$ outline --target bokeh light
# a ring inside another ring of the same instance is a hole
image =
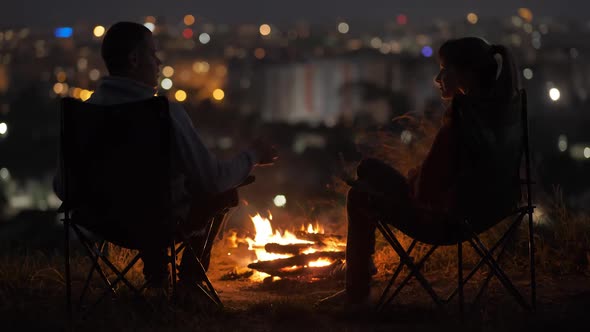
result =
[[[532,22],[533,18],[533,14],[531,10],[528,8],[519,8],[518,11],[519,16],[527,22]]]
[[[525,79],[529,80],[533,78],[533,73],[532,69],[528,68],[525,68],[523,71],[523,75]]]
[[[193,30],[189,28],[187,28],[183,30],[182,34],[185,39],[189,39],[193,37]]]
[[[209,71],[210,67],[209,63],[205,61],[197,61],[193,63],[192,68],[195,73],[205,73]]]
[[[421,51],[422,55],[425,57],[431,57],[433,54],[433,49],[429,46],[424,46]]]
[[[468,22],[471,24],[476,24],[478,21],[478,15],[472,12],[470,13],[468,13],[467,18],[466,16]]]
[[[404,14],[398,14],[396,18],[396,23],[399,25],[406,25],[408,23],[408,19],[406,15]]]
[[[266,54],[265,50],[262,48],[256,48],[254,52],[255,57],[260,60],[264,58]]]
[[[557,101],[559,100],[561,96],[560,95],[560,91],[556,88],[551,88],[549,91],[549,96],[552,101]]]
[[[187,14],[186,16],[185,14],[183,21],[186,26],[190,26],[194,24],[195,22],[195,17],[193,15],[189,14]]]
[[[270,25],[266,24],[261,24],[259,28],[259,33],[263,36],[267,36],[271,33],[272,29],[271,29]]]
[[[98,25],[95,28],[94,26],[93,32],[94,36],[98,38],[103,36],[105,32],[105,30],[104,26]]]
[[[93,69],[89,71],[89,76],[90,80],[95,81],[99,79],[101,74],[99,70],[97,69]]]
[[[174,75],[174,68],[170,66],[164,66],[162,70],[162,74],[166,77],[170,77]]]
[[[2,122],[1,124],[0,122],[0,135],[5,135],[7,133],[8,129],[8,127],[6,123]]]
[[[151,22],[147,22],[143,24],[145,25],[144,26],[150,30],[152,32],[154,32],[155,28],[155,24]]]
[[[286,205],[287,201],[285,196],[283,195],[276,195],[273,200],[274,205],[278,207],[283,207]]]
[[[201,33],[199,36],[199,40],[202,44],[206,44],[210,42],[211,38],[209,34],[207,33]]]
[[[80,98],[82,101],[86,101],[91,97],[94,92],[95,91],[85,90],[87,89],[82,89],[80,93]]]
[[[178,102],[182,102],[186,100],[187,96],[186,92],[183,90],[177,90],[175,93],[175,98]]]
[[[342,22],[340,23],[339,23],[337,28],[338,30],[341,34],[345,34],[349,32],[349,26],[346,22]]]
[[[172,87],[173,83],[171,79],[167,78],[166,78],[162,80],[160,84],[163,89],[168,90]]]
[[[225,92],[221,89],[220,90],[219,88],[214,90],[212,95],[215,100],[219,101],[223,100],[225,96]]]
[[[563,135],[560,135],[558,138],[558,147],[559,151],[564,152],[568,149],[568,143],[567,136]]]

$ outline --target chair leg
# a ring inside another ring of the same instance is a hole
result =
[[[91,258],[92,260],[92,266],[89,273],[88,274],[79,298],[78,303],[78,310],[82,309],[84,298],[89,287],[95,270],[99,271],[99,260],[98,255],[96,256]],[[107,242],[103,241],[102,242],[98,247],[99,252],[103,252],[104,247],[106,243]]]
[[[529,220],[529,248],[530,264],[531,298],[531,303],[532,311],[536,311],[536,284],[535,261],[535,252],[534,235],[534,231],[533,226],[534,228],[533,217],[533,209],[530,205],[528,210]]]
[[[464,291],[463,268],[463,254],[462,243],[460,240],[457,244],[458,264],[458,280],[459,302],[459,308],[462,320],[464,317]]]
[[[69,215],[68,217],[69,212],[67,210],[63,219],[64,227],[64,251],[65,265],[66,299],[66,304],[67,322],[68,330],[72,331],[73,325],[72,321],[73,317],[72,306],[71,277],[70,262],[70,236],[69,232],[70,224]]]
[[[430,284],[426,279],[420,272],[418,267],[413,263],[412,258],[408,255],[403,247],[395,237],[393,233],[388,226],[384,225],[379,221],[377,224],[378,229],[382,232],[384,236],[399,256],[401,261],[406,265],[407,265],[411,272],[408,277],[414,276],[431,297],[438,307],[442,307],[443,305],[442,301],[436,293]],[[432,252],[437,247],[435,246],[431,248]]]
[[[476,235],[474,235],[474,238],[469,240],[470,244],[474,249],[481,257],[485,259],[485,263],[489,266],[498,279],[504,286],[515,298],[520,305],[529,311],[530,307],[524,299],[521,294],[506,275],[493,258],[490,253]]]
[[[384,306],[391,302],[392,301],[385,301],[388,293],[400,274],[404,266],[404,265],[400,258],[400,261],[389,282],[383,291],[381,296],[378,302],[377,307],[378,310],[382,309]],[[408,255],[410,255],[417,242],[416,240],[413,240],[407,251]]]

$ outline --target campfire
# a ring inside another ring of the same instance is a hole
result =
[[[344,265],[346,240],[342,236],[334,234],[326,234],[324,228],[317,223],[315,225],[310,224],[301,226],[302,229],[282,232],[278,229],[273,229],[271,222],[273,216],[269,213],[268,219],[258,214],[250,218],[256,231],[253,238],[247,237],[243,240],[248,244],[248,250],[255,254],[256,259],[248,264],[247,267],[256,271],[251,279],[256,280],[262,280],[266,278],[291,278],[298,277],[325,278],[333,275]]]

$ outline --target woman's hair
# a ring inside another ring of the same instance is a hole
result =
[[[124,72],[128,70],[129,64],[128,55],[144,41],[147,36],[151,35],[151,31],[143,25],[132,22],[118,22],[111,26],[106,33],[101,46],[101,55],[110,74],[114,74]]]
[[[505,46],[490,44],[481,38],[473,37],[464,37],[466,38],[453,39],[446,41],[440,48],[438,54],[440,59],[448,66],[452,66],[462,75],[470,72],[476,83],[484,94],[506,101],[510,99],[517,93],[519,88],[518,77],[515,63],[511,53]]]

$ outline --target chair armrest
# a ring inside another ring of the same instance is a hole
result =
[[[252,175],[249,175],[244,181],[237,186],[237,188],[241,187],[254,183],[256,178]]]

